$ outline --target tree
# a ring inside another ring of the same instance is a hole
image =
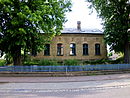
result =
[[[0,0],[0,50],[1,50],[6,53],[10,54],[13,58],[14,65],[20,65],[22,64],[21,57],[21,51],[30,51],[34,53],[35,53],[39,51],[44,48],[44,44],[52,39],[55,35],[60,34],[60,31],[63,27],[63,23],[66,22],[65,13],[66,12],[70,11],[71,6],[71,2],[68,0]],[[41,31],[45,34],[43,35],[42,33],[41,35]]]
[[[128,32],[128,30],[130,27],[130,9],[129,0],[88,0],[86,1],[90,2],[90,6],[88,7],[93,8],[95,8],[97,12],[99,17],[104,21],[103,26],[104,24],[104,29],[105,39],[106,43],[108,43],[109,46],[110,44],[110,49],[113,50],[115,50],[117,52],[123,52],[124,54],[124,62],[126,63],[130,63],[130,32]]]

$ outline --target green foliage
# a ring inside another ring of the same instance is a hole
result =
[[[12,64],[13,63],[13,59],[11,55],[8,53],[5,55],[6,62],[7,66],[8,64]]]
[[[123,51],[123,47],[125,42],[127,41],[125,40],[129,40],[130,41],[130,39],[128,39],[128,37],[130,34],[129,32],[127,32],[130,27],[130,21],[129,23],[130,19],[129,15],[130,13],[130,5],[129,5],[126,3],[130,1],[128,0],[86,0],[88,1],[92,4],[91,7],[91,8],[95,8],[98,13],[99,17],[101,17],[103,19],[104,23],[104,28],[105,38],[106,42],[112,47],[109,49],[113,50],[113,49],[117,51]]]
[[[29,59],[25,61],[24,64],[25,65],[35,65],[46,66],[50,65],[54,66],[59,65],[79,65],[79,61],[75,60],[66,60],[64,61],[52,59],[39,59],[41,60],[37,59]]]
[[[0,66],[4,66],[6,63],[6,61],[4,60],[0,60]]]
[[[130,32],[128,32],[128,30],[130,27],[130,1],[128,0],[86,0],[91,3],[90,8],[95,8],[98,13],[98,16],[103,19],[104,23],[103,22],[104,28],[105,40],[108,45],[110,45],[110,49],[113,50],[115,50],[117,52],[123,52],[124,54],[125,59],[124,59],[126,63],[130,63],[130,61],[128,61],[129,57],[128,52],[130,47],[129,46],[130,36]]]
[[[119,58],[116,60],[101,59],[99,60],[85,61],[83,63],[83,65],[92,65],[105,64],[123,64],[124,63],[123,58],[123,57]]]
[[[29,59],[24,62],[24,65],[32,65],[47,66],[54,66],[61,65],[59,66],[70,65],[91,65],[106,64],[123,64],[124,62],[123,61],[123,57],[120,58],[116,60],[101,59],[99,60],[83,61],[81,59],[81,61],[73,59],[72,60],[70,59],[62,61],[58,60],[50,59],[39,59],[41,60],[37,59]]]
[[[25,60],[24,65],[38,65],[40,63],[33,61],[26,61]]]
[[[74,59],[70,60],[72,59],[69,59],[64,61],[64,65],[78,65],[80,63],[76,60]]]
[[[121,57],[116,60],[108,60],[108,63],[111,64],[123,64],[124,62],[123,57]]]
[[[70,11],[71,5],[71,4],[70,0],[0,0],[0,50],[1,50],[6,53],[9,53],[13,58],[14,62],[20,59],[21,54],[21,50],[25,50],[26,52],[30,51],[30,52],[34,51],[37,52],[41,51],[44,47],[44,44],[49,42],[55,35],[59,34],[63,27],[63,23],[65,23],[66,22],[65,13],[66,12]],[[41,37],[41,32],[44,32],[44,35],[42,36]]]
[[[55,60],[42,59],[41,61],[40,59],[39,65],[45,66],[50,65],[58,65],[57,61]]]
[[[32,59],[30,55],[25,55],[24,62],[23,60],[23,65],[38,65],[39,64],[39,60],[35,59]]]
[[[24,64],[25,65],[35,65],[44,66],[53,65],[51,66],[55,65],[59,65],[60,63],[59,64],[57,60],[43,59],[38,60],[40,59],[29,59],[25,61]]]
[[[83,62],[85,66],[86,65],[92,65],[103,64],[107,64],[108,60],[102,59],[98,60],[85,61]]]

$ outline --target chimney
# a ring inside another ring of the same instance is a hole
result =
[[[81,21],[77,21],[77,30],[80,31],[81,31]]]

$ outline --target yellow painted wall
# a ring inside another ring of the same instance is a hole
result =
[[[57,59],[61,60],[70,59],[87,60],[101,59],[106,58],[107,58],[107,52],[105,42],[104,44],[103,34],[62,34],[58,36],[57,36],[54,38],[53,39],[50,45],[50,56],[44,56],[44,51],[43,51],[39,53],[38,54],[35,58],[41,59],[45,58],[46,59]],[[64,54],[63,56],[57,56],[57,45],[58,43],[62,43],[64,48],[63,47],[64,51],[63,50]],[[70,45],[71,43],[75,43],[76,45],[76,56],[70,56]],[[89,55],[85,56],[83,56],[83,44],[86,43],[88,44],[88,47]],[[101,54],[102,55],[95,55],[95,45],[96,43],[100,44]]]

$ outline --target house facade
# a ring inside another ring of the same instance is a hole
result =
[[[53,38],[53,39],[50,44],[46,44],[45,47],[47,48],[41,52],[37,54],[38,55],[33,58],[42,59],[53,59],[64,60],[68,59],[85,60],[92,60],[103,59],[107,58],[107,51],[106,46],[104,42],[104,37],[103,33],[99,30],[95,29],[89,30],[80,30],[82,29],[78,26],[77,25],[77,29],[64,29],[61,34]]]

